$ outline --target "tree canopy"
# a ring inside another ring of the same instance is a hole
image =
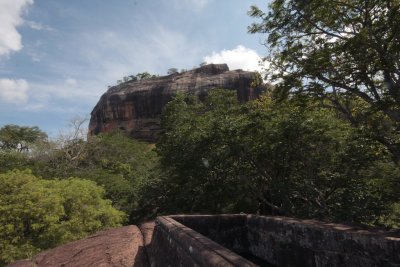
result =
[[[47,134],[39,129],[37,126],[32,127],[24,126],[13,125],[9,124],[11,125],[6,125],[0,128],[0,149],[4,149],[13,150],[21,152],[24,151],[28,151],[31,145],[36,142],[45,140],[47,138]]]
[[[251,33],[267,33],[268,37],[265,44],[271,50],[266,59],[271,62],[270,79],[279,83],[277,92],[282,96],[295,92],[329,100],[329,104],[342,112],[347,119],[356,127],[362,129],[385,146],[393,156],[396,163],[400,161],[400,146],[398,129],[400,125],[400,1],[396,0],[375,0],[369,1],[359,0],[341,1],[319,0],[302,1],[292,0],[274,0],[269,6],[269,12],[264,12],[254,5],[248,13],[259,20],[248,28]]]
[[[104,199],[104,190],[91,181],[74,178],[62,180],[43,180],[36,177],[28,171],[11,171],[0,174],[0,265],[10,262],[20,258],[29,257],[41,250],[50,248],[63,243],[84,237],[101,229],[119,226],[125,219],[125,214],[113,208],[110,201]]]
[[[169,213],[190,213],[194,212],[209,213],[225,213],[240,212],[266,214],[277,214],[291,216],[378,224],[384,214],[390,214],[390,210],[397,199],[395,185],[400,173],[390,160],[386,160],[382,145],[366,137],[353,128],[334,111],[323,107],[310,98],[294,98],[279,102],[267,94],[260,99],[243,105],[237,102],[234,92],[227,90],[211,91],[203,103],[191,95],[179,95],[167,105],[162,122],[165,132],[157,145],[157,149],[160,156],[161,172],[157,179],[149,180],[147,186],[143,187],[144,206],[148,206],[148,212],[155,211]]]
[[[171,67],[173,68],[169,68],[167,71],[168,76],[169,75],[174,74],[179,72],[177,68]]]
[[[14,155],[4,155],[4,161],[6,164],[8,158],[15,158],[14,163],[6,169],[10,170],[13,166],[21,169],[29,167],[33,173],[46,179],[51,179],[56,178],[65,179],[71,176],[78,177],[94,181],[105,188],[105,197],[112,200],[114,207],[129,214],[132,212],[137,203],[137,190],[141,185],[150,175],[157,161],[157,156],[150,145],[127,137],[123,132],[118,131],[111,133],[104,133],[90,138],[86,141],[73,138],[67,142],[63,141],[64,145],[54,150],[50,153],[43,153],[34,158],[31,158],[30,163],[18,158]],[[0,153],[0,163],[3,161]]]

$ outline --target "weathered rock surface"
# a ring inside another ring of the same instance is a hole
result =
[[[91,113],[91,118],[89,126],[89,135],[95,135],[102,132],[110,132],[116,129],[120,129],[125,131],[132,137],[139,139],[150,141],[154,141],[161,130],[160,125],[160,116],[164,107],[172,98],[178,92],[187,92],[192,93],[200,97],[206,95],[208,91],[217,88],[222,88],[236,90],[239,101],[244,102],[256,97],[262,92],[262,88],[252,88],[251,84],[254,78],[255,73],[246,71],[239,70],[229,71],[227,64],[211,64],[195,69],[181,73],[172,74],[167,76],[146,80],[126,82],[110,88],[101,98]]]
[[[100,232],[85,239],[72,242],[41,253],[31,260],[25,260],[17,261],[7,267],[75,267],[80,266],[88,267],[92,266],[101,267],[133,267],[141,267],[148,266],[147,255],[144,248],[143,239],[142,235],[138,227],[133,225]]]

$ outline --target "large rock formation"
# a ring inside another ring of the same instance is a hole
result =
[[[254,78],[255,73],[246,71],[239,70],[229,71],[227,64],[210,64],[202,67],[181,73],[177,73],[162,77],[147,80],[133,81],[126,82],[110,88],[101,98],[91,113],[91,118],[89,126],[89,132],[91,136],[103,132],[108,132],[118,129],[126,131],[131,136],[143,140],[154,141],[161,130],[160,125],[160,116],[164,107],[172,98],[178,92],[189,92],[203,97],[210,90],[217,88],[222,88],[236,90],[239,101],[243,102],[255,98],[263,90],[260,88],[252,88],[251,84]]]

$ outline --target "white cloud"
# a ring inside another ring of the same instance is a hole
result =
[[[42,51],[46,50],[45,46],[46,44],[45,42],[41,40],[38,40],[33,43],[28,44],[25,46],[24,47],[24,52],[30,57],[33,62],[40,62],[46,55],[46,53]]]
[[[37,103],[39,104],[28,104],[23,106],[23,110],[26,111],[36,112],[39,111],[43,110],[45,107],[45,105],[41,103]]]
[[[183,2],[189,6],[193,6],[193,7],[201,9],[205,7],[210,1],[211,0],[185,0],[180,2]]]
[[[91,34],[86,33],[79,35],[80,43],[73,44],[70,49],[78,54],[85,64],[78,64],[64,60],[58,60],[50,61],[54,72],[60,75],[52,79],[36,80],[30,81],[29,100],[22,109],[36,112],[45,111],[68,113],[84,112],[89,113],[101,96],[107,89],[107,85],[113,85],[124,76],[146,71],[157,74],[166,74],[168,67],[189,68],[201,61],[201,55],[205,54],[206,49],[202,48],[202,44],[193,45],[187,37],[181,33],[156,24],[151,32],[145,31],[141,34],[141,38],[112,31],[100,31],[96,33],[97,39]],[[60,80],[59,76],[65,77]]]
[[[42,83],[31,83],[30,98],[32,103],[50,104],[50,102],[59,101],[67,103],[70,102],[75,104],[82,101],[90,100],[99,96],[96,91],[90,90],[85,89],[93,87],[89,83],[85,83],[78,87],[76,80],[72,79],[67,79],[64,81],[57,81]],[[104,87],[102,91],[105,91]]]
[[[74,41],[64,46],[68,49],[81,59],[78,64],[68,56],[61,58],[55,58],[45,57],[55,76],[44,79],[37,79],[36,77],[29,79],[28,101],[20,108],[34,112],[39,112],[44,110],[57,113],[80,112],[90,112],[100,97],[107,89],[107,85],[113,85],[124,76],[130,75],[145,71],[157,74],[166,74],[168,68],[172,67],[183,68],[189,68],[201,62],[202,55],[206,54],[207,50],[202,43],[193,44],[183,33],[168,28],[155,22],[150,32],[145,30],[134,35],[124,34],[109,30],[101,30],[91,33],[82,33],[76,36],[81,42]],[[35,44],[27,44],[24,49],[26,53],[31,51],[35,52]],[[30,54],[35,61],[35,54]]]
[[[77,85],[77,81],[75,79],[71,78],[67,78],[65,81],[65,85],[69,86],[74,87]]]
[[[38,31],[42,30],[49,31],[53,31],[55,30],[51,27],[47,25],[45,25],[41,23],[33,21],[25,21],[24,24],[31,28],[35,30],[40,30]]]
[[[235,48],[231,50],[223,50],[219,52],[213,52],[210,56],[205,56],[203,60],[208,63],[212,63],[219,64],[224,63],[228,64],[228,65],[231,70],[238,69],[248,70],[253,71],[257,70],[262,72],[263,68],[260,64],[262,58],[258,55],[256,51],[245,47],[240,45]]]
[[[7,55],[13,51],[18,51],[22,49],[21,36],[17,31],[16,27],[23,24],[23,20],[21,16],[24,10],[29,4],[33,4],[33,0],[1,0],[0,3],[0,55]]]
[[[166,2],[169,6],[170,5],[171,1],[176,9],[182,9],[182,8],[195,10],[200,10],[202,9],[212,1],[213,0],[174,0],[172,1],[170,0]]]
[[[124,76],[146,71],[157,74],[166,74],[167,70],[172,67],[181,68],[189,68],[201,61],[201,55],[205,54],[204,44],[200,43],[194,44],[185,35],[180,32],[169,29],[161,25],[157,24],[152,26],[152,30],[135,35],[126,35],[111,31],[96,33],[97,39],[92,38],[92,35],[79,38],[85,45],[78,48],[84,61],[92,63],[81,72],[85,72],[89,68],[91,77],[98,77],[98,81],[102,81],[104,85],[112,84]],[[80,73],[70,74],[79,77]],[[106,87],[96,89],[104,91]],[[80,81],[88,78],[79,78]]]
[[[25,104],[28,100],[28,95],[29,85],[27,81],[22,79],[15,80],[11,79],[0,79],[0,101],[19,105],[20,104]]]

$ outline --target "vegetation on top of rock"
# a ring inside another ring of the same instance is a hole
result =
[[[177,68],[169,68],[167,72],[168,75],[178,73],[179,72]]]
[[[135,75],[124,76],[121,80],[117,80],[117,85],[127,82],[134,81],[138,81],[152,79],[159,77],[159,75],[151,74],[148,72],[140,72],[142,73],[138,73]],[[108,88],[113,87],[109,85]]]

